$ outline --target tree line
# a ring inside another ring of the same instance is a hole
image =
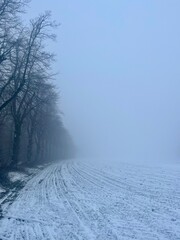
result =
[[[48,42],[55,39],[54,30],[57,26],[56,22],[52,21],[50,12],[47,12],[30,21],[28,26],[22,23],[21,17],[27,6],[28,0],[0,0],[0,167],[5,166],[11,166],[15,167],[21,163],[30,164],[70,157],[73,153],[73,143],[66,129],[64,128],[57,104],[59,96],[53,83],[54,75],[52,71],[52,64],[54,60],[54,55],[48,51],[46,46]]]

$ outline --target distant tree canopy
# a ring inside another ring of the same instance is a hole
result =
[[[0,166],[16,166],[21,163],[32,163],[46,161],[51,161],[56,159],[67,158],[73,155],[74,150],[72,141],[67,131],[64,127],[57,106],[58,95],[55,87],[52,83],[53,74],[51,68],[54,58],[53,54],[47,51],[45,44],[47,40],[54,40],[55,36],[52,31],[57,25],[51,18],[50,12],[47,12],[30,21],[29,26],[22,25],[21,14],[23,13],[28,2],[27,0],[0,0]]]

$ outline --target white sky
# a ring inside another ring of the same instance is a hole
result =
[[[62,25],[57,31],[58,40],[49,47],[57,54],[57,62],[54,67],[60,74],[56,82],[62,93],[61,108],[65,115],[64,120],[74,138],[75,142],[87,152],[94,151],[101,154],[118,156],[122,159],[142,159],[146,161],[166,159],[176,159],[180,152],[180,26],[180,0],[135,0],[97,0],[86,1],[82,0],[62,0],[58,1],[52,0],[33,0],[30,6],[28,17],[33,17],[45,10],[51,10],[54,18]]]

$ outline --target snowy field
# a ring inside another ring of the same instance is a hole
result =
[[[175,166],[154,167],[136,166],[132,164],[119,164],[118,168],[107,168],[93,167],[83,163],[74,163],[68,162],[54,165],[46,168],[39,173],[28,182],[12,205],[3,213],[4,217],[0,222],[0,239],[5,240],[60,240],[58,239],[67,240],[96,240],[107,240],[111,239],[128,240],[132,239],[143,240],[180,240],[180,168]]]

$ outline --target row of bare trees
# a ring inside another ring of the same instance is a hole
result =
[[[27,0],[0,0],[0,166],[7,166],[11,165],[15,167],[20,163],[31,163],[69,157],[70,155],[72,143],[70,138],[62,123],[60,115],[58,114],[57,105],[58,95],[52,81],[53,75],[51,69],[52,62],[54,58],[53,54],[49,53],[46,48],[46,42],[50,40],[54,40],[55,36],[52,32],[57,25],[51,18],[51,14],[47,12],[41,15],[35,19],[30,21],[29,26],[24,26],[20,17],[24,10],[27,4]]]

